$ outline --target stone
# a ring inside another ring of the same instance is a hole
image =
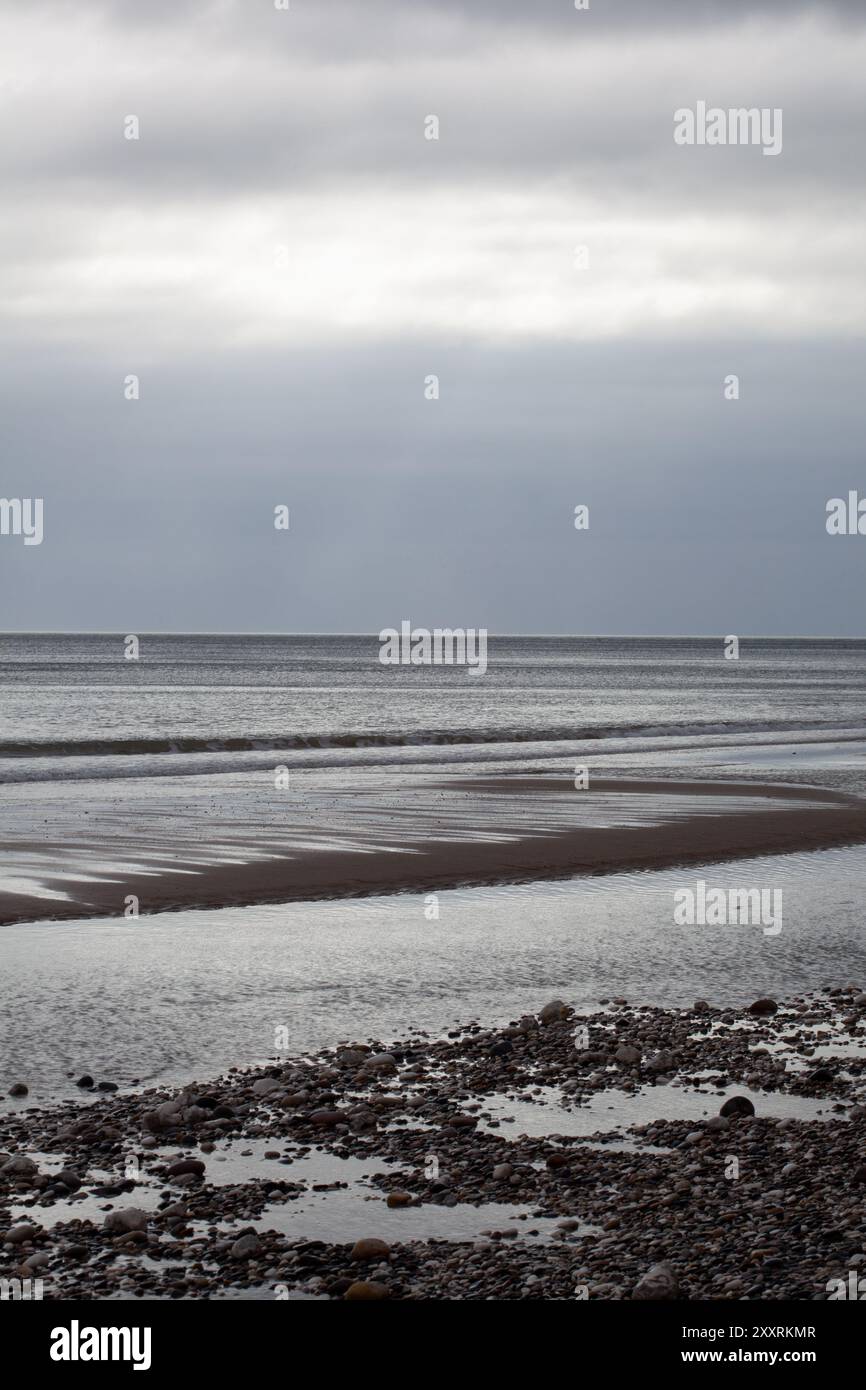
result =
[[[346,1301],[371,1301],[389,1298],[389,1291],[386,1285],[376,1281],[356,1281],[350,1285],[343,1296]]]
[[[0,1168],[0,1173],[12,1177],[33,1176],[38,1173],[38,1166],[33,1160],[25,1156],[9,1158]]]
[[[257,1257],[262,1251],[261,1243],[257,1235],[253,1232],[247,1232],[234,1242],[229,1252],[231,1257],[235,1259],[251,1259]]]
[[[362,1238],[355,1242],[350,1255],[351,1260],[364,1261],[375,1259],[387,1259],[390,1253],[390,1249],[386,1242],[378,1238]]]
[[[23,1266],[28,1272],[43,1268],[50,1263],[50,1255],[46,1252],[34,1252],[23,1262]]]
[[[404,1207],[410,1204],[412,1200],[411,1194],[407,1192],[399,1190],[389,1192],[386,1203],[389,1208],[395,1208]]]
[[[188,1215],[188,1210],[184,1202],[180,1201],[163,1208],[161,1214],[165,1217],[185,1219]]]
[[[128,1208],[107,1213],[102,1228],[109,1233],[127,1233],[144,1231],[148,1223],[148,1216],[143,1210],[135,1208]]]
[[[10,1089],[8,1093],[10,1097],[22,1097],[29,1094],[29,1088],[23,1083],[15,1083]]]
[[[507,1163],[495,1165],[492,1171],[492,1176],[495,1181],[503,1181],[509,1179],[513,1173],[513,1168],[511,1164]]]
[[[94,1087],[94,1078],[88,1074],[83,1074],[75,1083],[77,1087],[86,1089]]]
[[[27,1243],[35,1239],[39,1233],[39,1228],[29,1223],[23,1223],[7,1231],[3,1238],[5,1242],[13,1245]]]
[[[312,1112],[309,1117],[310,1123],[319,1128],[333,1128],[345,1118],[339,1111],[322,1108]]]
[[[755,1015],[764,1015],[775,1014],[778,1010],[778,1004],[773,1000],[769,998],[761,998],[752,1003],[749,1007],[748,1012]]]
[[[643,1300],[658,1301],[678,1298],[679,1286],[671,1264],[666,1261],[650,1267],[639,1280],[632,1293],[632,1300]]]
[[[154,1110],[143,1114],[142,1121],[145,1127],[154,1132],[176,1125],[180,1122],[180,1113],[183,1106],[183,1099],[175,1099],[161,1104]]]
[[[204,1162],[197,1159],[185,1158],[177,1160],[169,1165],[167,1171],[169,1176],[175,1177],[187,1175],[202,1176],[206,1170],[206,1166]]]
[[[362,1067],[363,1071],[376,1074],[381,1073],[393,1073],[397,1071],[397,1061],[391,1053],[378,1053],[367,1056]]]
[[[742,1096],[733,1096],[724,1102],[720,1109],[719,1115],[727,1118],[736,1117],[751,1116],[755,1115],[755,1107],[749,1098]]]
[[[337,1062],[340,1066],[351,1067],[359,1067],[366,1061],[367,1053],[358,1048],[344,1048],[337,1050],[336,1058]]]
[[[255,1095],[260,1096],[266,1095],[273,1091],[280,1089],[280,1082],[274,1078],[270,1077],[264,1077],[254,1082],[251,1089]]]
[[[630,1044],[620,1044],[617,1048],[613,1055],[615,1061],[628,1065],[636,1064],[640,1062],[642,1053],[640,1049]]]
[[[349,1126],[353,1133],[365,1133],[376,1129],[378,1124],[377,1115],[367,1106],[358,1106],[347,1112]]]
[[[574,1010],[562,1000],[556,999],[545,1005],[540,1011],[538,1016],[540,1023],[547,1024],[567,1018]]]
[[[668,1050],[664,1049],[657,1053],[646,1063],[647,1069],[655,1073],[664,1073],[675,1069],[676,1063],[673,1053]]]

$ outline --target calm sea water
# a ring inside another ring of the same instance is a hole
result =
[[[26,1102],[0,1101],[10,1107],[62,1097],[79,1098],[73,1079],[84,1071],[118,1083],[205,1081],[235,1064],[262,1062],[275,1054],[275,1027],[287,1029],[289,1052],[297,1054],[342,1040],[392,1040],[417,1027],[437,1034],[457,1022],[504,1023],[557,997],[592,1011],[605,996],[658,1005],[690,1006],[697,997],[741,1007],[763,994],[784,998],[823,986],[866,985],[866,934],[863,930],[866,857],[858,847],[801,855],[777,856],[682,870],[669,869],[490,889],[462,889],[439,893],[439,918],[429,921],[423,895],[408,893],[366,899],[168,913],[139,918],[6,926],[1,931],[0,1015],[12,1022],[0,1036],[0,1082],[24,1081],[32,1090]],[[757,883],[783,889],[784,929],[773,937],[754,926],[676,927],[672,915],[673,893],[702,876],[715,888]]]
[[[722,639],[679,639],[490,637],[487,674],[473,677],[461,666],[382,666],[376,636],[140,635],[140,659],[125,660],[123,635],[24,634],[0,636],[0,780],[230,771],[256,765],[257,753],[272,761],[275,751],[303,767],[509,761],[528,766],[585,745],[597,756],[791,740],[866,737],[866,641],[745,640],[738,661],[724,660]]]

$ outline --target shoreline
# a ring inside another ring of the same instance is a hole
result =
[[[270,833],[256,858],[256,841],[224,838],[223,844],[253,857],[226,862],[203,862],[189,847],[170,864],[163,855],[145,874],[104,868],[109,846],[91,834],[78,867],[103,864],[100,880],[82,885],[44,871],[37,875],[46,890],[79,894],[73,901],[16,893],[0,893],[0,924],[121,916],[130,894],[139,899],[141,915],[182,910],[325,900],[531,882],[838,847],[866,842],[866,801],[849,794],[816,787],[778,783],[598,779],[588,791],[575,791],[570,778],[524,777],[450,780],[429,785],[429,791],[450,799],[442,807],[441,827],[413,838],[411,825],[399,825],[399,844],[382,846],[382,836],[361,825],[347,848],[322,847],[328,811],[317,807],[319,820],[288,827],[284,835],[292,847],[281,852]],[[562,826],[562,818],[602,805],[607,812],[619,796],[624,800],[620,816],[655,798],[667,798],[667,809],[654,809],[655,823]],[[70,847],[20,840],[11,850],[62,862]],[[754,802],[756,808],[705,811],[700,804],[708,798]],[[126,844],[126,857],[141,858],[147,847]],[[549,822],[539,827],[533,820],[534,806]],[[473,816],[481,833],[465,835]]]
[[[852,984],[780,1003],[765,999],[741,1008],[662,1009],[615,1000],[579,1015],[560,999],[493,1031],[473,1023],[435,1039],[419,1032],[392,1044],[368,1038],[181,1088],[110,1094],[96,1102],[9,1112],[0,1121],[0,1277],[42,1277],[45,1298],[574,1299],[819,1300],[865,1260],[866,995]]]

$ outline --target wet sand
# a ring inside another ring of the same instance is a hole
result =
[[[600,780],[579,792],[567,778],[521,777],[443,781],[416,789],[416,802],[403,808],[383,794],[381,810],[369,790],[355,802],[332,791],[327,801],[291,805],[281,825],[225,831],[209,857],[205,822],[182,845],[167,834],[160,845],[158,808],[152,808],[140,831],[134,815],[125,819],[123,836],[112,838],[122,806],[114,805],[102,835],[99,814],[89,817],[86,835],[74,840],[7,840],[4,850],[7,882],[15,881],[14,860],[37,861],[28,871],[40,891],[0,891],[0,923],[122,915],[127,896],[139,898],[141,914],[177,909],[297,901],[531,881],[833,847],[866,842],[866,800],[824,789],[744,782]],[[343,822],[339,835],[329,828],[339,813]],[[111,857],[137,861],[118,868]]]

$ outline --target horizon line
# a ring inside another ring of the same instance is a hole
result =
[[[739,640],[782,641],[866,641],[866,634],[726,633],[620,633],[616,632],[583,633],[507,631],[495,632],[477,627],[475,631],[486,631],[488,636],[496,639],[617,640],[724,640],[735,635]],[[369,637],[379,640],[379,634],[374,630],[307,630],[151,629],[141,628],[133,633],[119,629],[37,629],[0,629],[0,637],[43,636],[88,636],[211,637]]]

